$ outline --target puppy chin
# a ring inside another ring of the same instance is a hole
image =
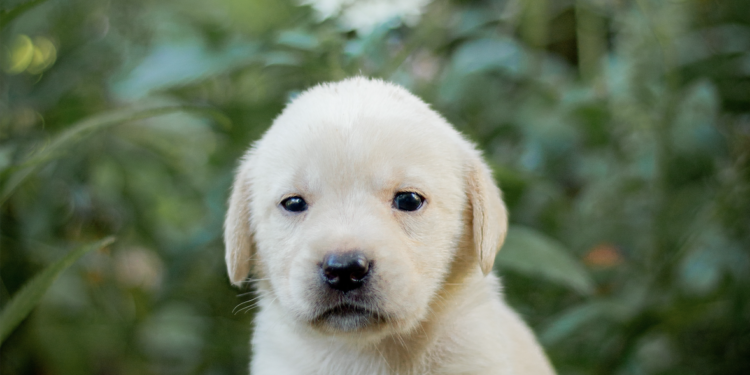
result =
[[[314,327],[328,333],[357,333],[380,330],[383,325],[387,324],[387,318],[376,312],[360,306],[352,304],[341,304],[325,310],[314,318],[311,322]]]

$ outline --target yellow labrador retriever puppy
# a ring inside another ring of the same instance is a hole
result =
[[[436,112],[406,90],[386,82],[359,77],[311,88],[294,99],[242,159],[235,179],[225,225],[226,261],[231,282],[240,286],[252,272],[260,298],[260,308],[255,321],[251,369],[252,375],[319,374],[481,374],[542,375],[555,373],[530,330],[502,300],[498,278],[491,273],[494,258],[505,237],[508,217],[500,192],[479,152]]]

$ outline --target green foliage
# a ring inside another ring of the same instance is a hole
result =
[[[17,17],[34,7],[46,1],[47,0],[31,0],[27,1],[23,1],[13,5],[13,2],[9,5],[4,4],[0,6],[0,29],[3,28]]]
[[[418,94],[479,145],[493,168],[511,213],[512,228],[497,261],[507,299],[536,330],[560,374],[746,374],[750,369],[750,1],[702,1],[623,0],[617,1],[562,0],[432,1],[418,22],[400,22],[397,17],[368,29],[353,30],[340,18],[322,19],[312,8],[291,1],[89,0],[16,1],[0,4],[0,181],[3,189],[0,218],[0,301],[7,306],[25,282],[62,257],[58,250],[115,234],[120,239],[106,251],[92,252],[61,274],[30,315],[6,338],[0,350],[0,373],[246,374],[252,308],[251,297],[232,290],[225,275],[220,234],[234,164],[251,142],[259,137],[290,98],[313,84],[359,74],[396,81]]]
[[[594,285],[587,271],[572,257],[567,249],[556,241],[531,228],[516,225],[510,227],[508,235],[502,250],[502,254],[496,258],[496,263],[499,268],[505,268],[526,274],[532,277],[540,277],[569,287],[583,294],[591,294],[594,290]]]
[[[20,289],[4,308],[0,314],[0,345],[8,335],[31,311],[41,299],[44,294],[61,273],[80,257],[89,251],[107,246],[114,242],[114,238],[108,238],[93,244],[80,247],[68,253],[64,258],[53,264],[37,275]]]
[[[222,121],[226,124],[226,119],[220,114],[209,110],[187,105],[175,105],[150,108],[144,108],[128,109],[95,115],[70,126],[46,145],[39,149],[35,150],[14,168],[10,170],[6,183],[0,195],[0,204],[4,203],[16,188],[37,171],[44,164],[62,156],[63,153],[72,149],[75,143],[80,141],[87,136],[117,124],[144,119],[150,117],[182,111],[202,111],[215,116],[217,120]]]

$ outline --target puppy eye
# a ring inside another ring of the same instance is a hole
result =
[[[286,210],[290,212],[301,212],[307,210],[307,204],[304,199],[298,196],[293,196],[283,200],[280,204]]]
[[[418,194],[413,192],[401,192],[396,194],[393,200],[393,207],[399,210],[404,211],[415,211],[419,209],[423,204],[424,198]]]

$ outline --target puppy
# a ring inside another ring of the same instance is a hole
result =
[[[295,98],[241,160],[232,189],[225,225],[226,262],[231,283],[241,285],[252,272],[261,307],[255,319],[251,373],[255,374],[475,374],[542,375],[555,373],[530,330],[501,299],[499,279],[491,273],[495,256],[505,237],[508,218],[501,194],[479,152],[437,113],[403,88],[381,81],[359,77],[314,87]]]

